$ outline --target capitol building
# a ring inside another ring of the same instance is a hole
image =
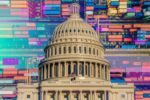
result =
[[[72,6],[72,14],[68,20],[57,26],[48,44],[44,50],[45,54],[45,58],[40,62],[39,67],[39,83],[31,83],[25,84],[22,83],[18,84],[17,89],[18,93],[17,100],[134,100],[134,84],[123,84],[111,83],[110,78],[110,65],[108,61],[104,57],[104,53],[105,49],[100,42],[96,32],[93,28],[82,19],[80,18],[79,11],[80,8],[78,4],[74,3]]]

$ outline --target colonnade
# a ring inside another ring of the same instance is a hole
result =
[[[41,94],[40,100],[106,100],[107,96],[106,98],[107,94],[107,91],[97,91],[93,90],[89,91],[90,90],[84,91],[81,90],[73,91],[68,90],[62,91],[63,90],[59,91],[61,90],[55,91],[57,90],[52,91],[53,90],[49,91],[42,91]]]
[[[82,45],[75,44],[77,45],[73,44],[69,44],[67,45],[61,46],[63,45],[59,46],[60,45],[56,46],[51,46],[46,48],[45,51],[45,57],[48,58],[52,56],[64,55],[69,54],[83,54],[95,56],[100,57],[104,57],[104,52],[103,48],[102,48],[95,46],[91,47],[91,45],[87,45],[85,44],[84,46]]]
[[[72,61],[68,61],[66,62],[57,62],[49,63],[45,63],[41,66],[39,68],[40,80],[45,80],[51,78],[55,78],[68,77],[72,74],[74,74],[74,76],[81,76],[95,78],[99,78],[105,80],[110,80],[110,66],[108,65],[92,62]]]

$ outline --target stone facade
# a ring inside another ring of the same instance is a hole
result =
[[[18,100],[38,100],[38,98],[41,100],[134,100],[134,85],[130,84],[119,85],[117,84],[112,84],[110,81],[110,65],[108,61],[104,57],[104,49],[102,45],[99,41],[97,34],[91,26],[83,21],[80,17],[79,12],[79,4],[72,4],[72,14],[70,18],[62,24],[58,25],[53,34],[53,36],[44,50],[45,54],[45,58],[40,62],[39,67],[39,78],[40,82],[39,83],[18,84]]]

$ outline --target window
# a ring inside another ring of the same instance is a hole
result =
[[[76,53],[77,52],[76,47],[75,45],[74,47],[74,53]]]
[[[88,75],[88,66],[86,64],[85,69],[85,74]]]
[[[68,63],[68,75],[72,74],[71,73],[71,65],[72,64]]]
[[[50,64],[50,78],[52,78],[52,68],[53,64]]]
[[[46,64],[46,78],[48,78],[48,64]]]
[[[71,47],[69,47],[69,53],[71,53]]]
[[[85,100],[89,100],[89,94],[85,94],[84,97]]]
[[[93,53],[95,56],[95,49],[93,49]]]
[[[61,54],[61,47],[59,47],[59,54]]]
[[[56,66],[54,67],[55,69],[55,76],[58,77],[58,63],[54,65]]]
[[[66,47],[64,47],[64,55],[66,52]]]
[[[88,66],[88,73],[89,71],[88,75],[90,78],[90,66]]]
[[[89,54],[91,54],[91,48],[89,48]]]
[[[53,56],[53,48],[51,48],[51,56]]]
[[[77,75],[77,64],[75,62],[74,67],[74,74]]]
[[[64,100],[69,100],[69,94],[65,94],[64,96]]]
[[[125,98],[125,94],[121,94],[121,98],[124,99]]]
[[[27,99],[30,99],[32,97],[29,95],[27,95]]]
[[[86,51],[86,47],[84,47],[84,51],[85,55],[87,52]]]
[[[55,55],[57,55],[57,47],[55,47]]]
[[[79,53],[83,52],[82,51],[80,46],[79,49]]]
[[[62,76],[65,76],[65,67],[63,63],[62,68]]]

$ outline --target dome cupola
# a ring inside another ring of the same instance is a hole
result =
[[[88,23],[84,22],[84,20],[80,18],[79,12],[80,6],[77,4],[72,4],[71,10],[72,14],[68,20],[61,24],[57,26],[49,43],[44,50],[45,54],[45,58],[41,61],[39,65],[40,75],[40,80],[43,81],[49,79],[62,79],[70,77],[73,73],[75,77],[81,77],[99,79],[107,81],[111,80],[110,79],[110,66],[108,62],[104,57],[104,49],[99,40],[96,32]]]

